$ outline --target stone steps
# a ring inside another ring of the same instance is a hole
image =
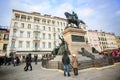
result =
[[[91,58],[85,56],[79,55],[77,55],[78,61],[80,61],[91,60]]]
[[[77,55],[78,61],[91,60],[91,58],[85,56],[79,55]],[[62,55],[58,55],[52,60],[50,61],[62,61]],[[72,55],[69,55],[70,59],[72,59]]]

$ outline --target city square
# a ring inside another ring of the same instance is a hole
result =
[[[63,80],[61,79],[66,80],[119,80],[120,78],[119,74],[120,72],[120,63],[117,63],[111,66],[108,66],[100,68],[92,68],[84,69],[79,71],[79,75],[78,76],[74,76],[73,73],[74,72],[71,72],[71,76],[69,77],[66,76],[66,77],[63,76],[63,72],[62,70],[52,69],[46,69],[41,66],[41,62],[39,63],[37,64],[39,65],[34,65],[36,64],[32,63],[33,67],[33,69],[34,70],[25,72],[23,69],[25,65],[26,64],[22,64],[18,66],[14,67],[12,66],[14,65],[6,66],[1,66],[0,71],[0,80],[9,80],[7,79],[12,80]]]
[[[0,6],[2,7],[0,10],[1,14],[0,23],[0,80],[40,80],[62,80],[60,79],[67,80],[120,80],[120,40],[120,31],[119,33],[120,27],[120,11],[119,0],[113,0],[109,1],[104,0],[100,1],[96,0],[90,0],[92,1],[86,0],[82,1],[80,0],[76,0],[76,2],[73,0],[67,1],[63,0],[59,1],[55,0],[38,0],[34,1],[30,0],[11,0],[7,1],[1,1]]]

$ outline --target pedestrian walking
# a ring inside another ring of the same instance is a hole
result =
[[[15,57],[14,59],[13,66],[15,67],[17,65],[17,61]]]
[[[72,66],[74,73],[75,76],[78,75],[78,62],[77,58],[75,54],[73,54],[72,57]]]
[[[62,58],[62,62],[64,66],[64,76],[66,76],[66,72],[69,77],[70,75],[70,59],[66,51],[65,50]]]
[[[26,72],[30,66],[30,71],[32,71],[32,68],[31,61],[32,63],[31,54],[28,54],[26,58],[26,67],[25,65],[24,69]]]
[[[38,56],[39,55],[35,55],[34,58],[35,63],[37,66]]]

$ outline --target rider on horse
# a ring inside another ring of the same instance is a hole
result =
[[[73,19],[73,20],[77,20],[78,18],[77,14],[73,11],[72,13]]]

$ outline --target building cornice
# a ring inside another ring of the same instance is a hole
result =
[[[52,16],[48,14],[41,15],[41,13],[37,12],[30,12],[32,13],[23,11],[20,10],[17,10],[13,9],[13,12],[18,12],[28,14],[40,17],[42,17],[54,19],[63,20],[68,21],[65,19],[60,17],[54,16]]]

